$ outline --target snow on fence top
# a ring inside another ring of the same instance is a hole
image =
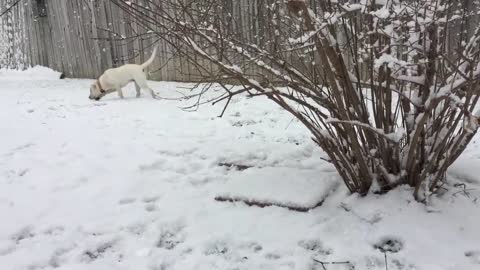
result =
[[[0,81],[10,80],[19,80],[23,81],[28,80],[56,80],[60,79],[61,73],[49,68],[41,66],[35,66],[22,71],[23,70],[7,69],[0,69]]]

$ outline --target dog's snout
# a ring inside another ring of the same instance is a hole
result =
[[[97,97],[90,95],[89,98],[90,100],[94,100],[97,101],[101,99],[101,97]]]

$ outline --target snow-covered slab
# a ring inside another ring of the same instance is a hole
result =
[[[465,183],[480,186],[480,181],[479,177],[480,173],[480,169],[478,165],[480,162],[480,157],[476,156],[466,156],[461,158],[456,162],[455,162],[449,170],[448,173],[458,179]]]
[[[218,201],[228,201],[232,202],[239,201],[252,205],[263,207],[268,206],[277,206],[299,211],[308,211],[321,205],[330,192],[336,188],[338,184],[338,179],[332,174],[317,170],[309,170],[305,169],[301,170],[284,167],[266,167],[264,168],[253,168],[240,172],[224,185],[220,189],[215,198]]]

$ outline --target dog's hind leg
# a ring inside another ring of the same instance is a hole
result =
[[[157,97],[154,91],[152,90],[146,83],[143,88],[148,90],[150,93],[152,97],[152,98],[156,99],[154,98],[158,98]]]
[[[123,93],[121,88],[117,88],[116,90],[118,94],[118,95],[122,100],[124,98]]]
[[[146,77],[147,76],[143,73],[136,78],[135,79],[135,83],[141,88],[145,90],[148,90],[152,97],[153,98],[157,98],[157,97],[154,91],[149,87],[147,83]]]
[[[136,96],[138,99],[141,95],[141,87],[136,83],[138,82],[134,81],[136,92]]]

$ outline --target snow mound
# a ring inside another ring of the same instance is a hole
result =
[[[222,187],[219,190],[215,198],[219,201],[241,201],[250,205],[265,206],[278,206],[300,211],[307,211],[319,206],[323,202],[330,192],[336,188],[339,182],[334,175],[326,174],[325,172],[316,170],[294,170],[284,167],[266,167],[264,168],[252,168],[244,171],[235,176]]]
[[[4,69],[0,69],[0,80],[20,80],[24,81],[29,80],[56,80],[60,79],[61,72],[56,71],[47,67],[41,66],[34,66],[24,70]]]

